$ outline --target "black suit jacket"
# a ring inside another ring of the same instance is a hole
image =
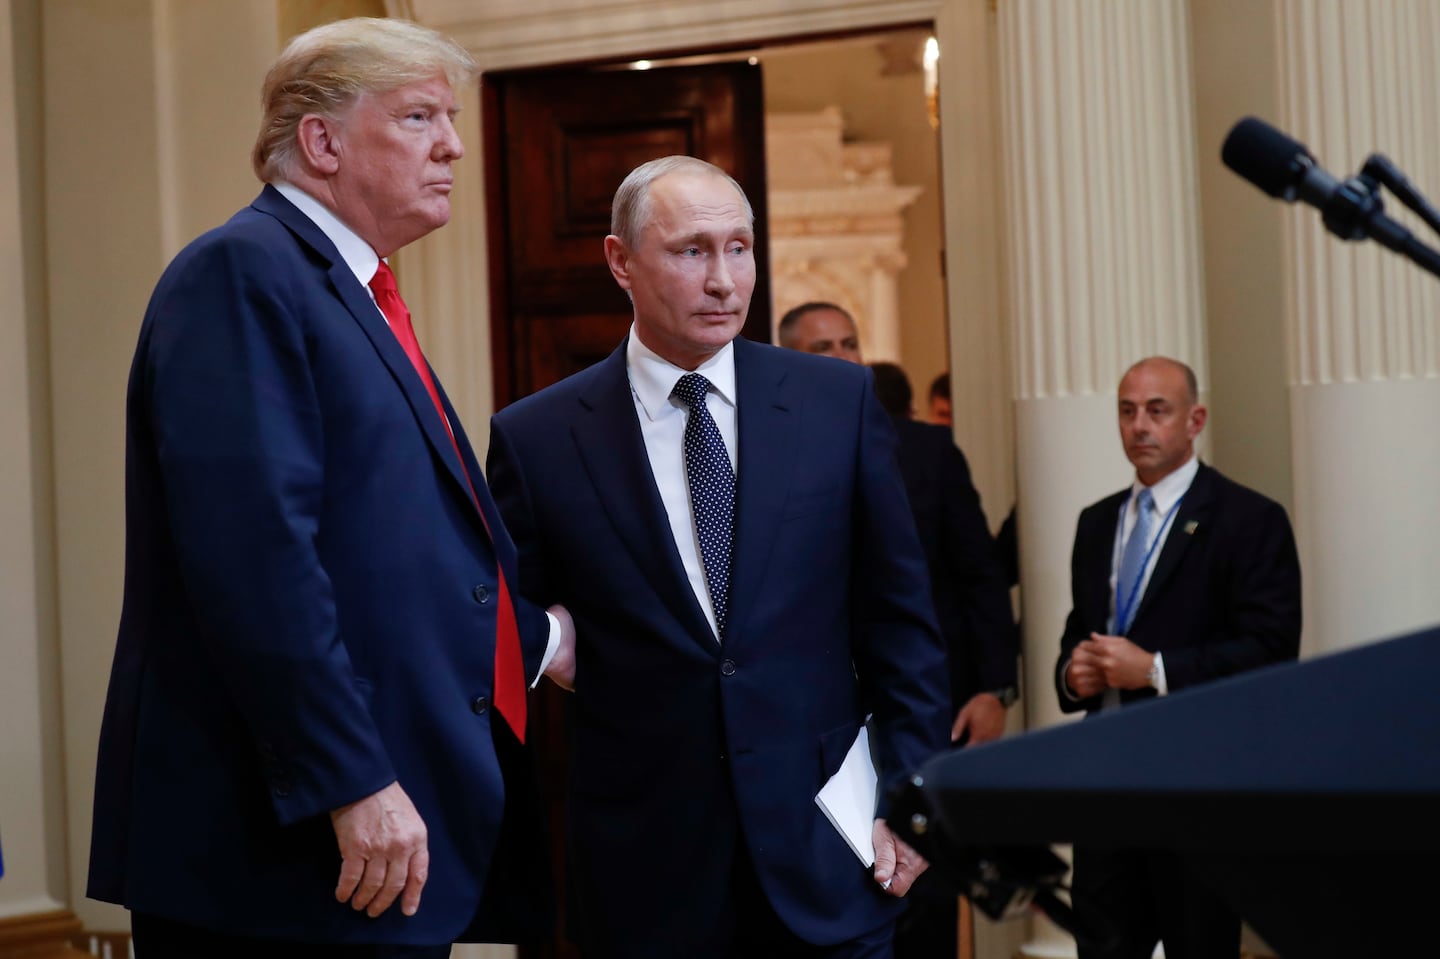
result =
[[[766,896],[785,924],[807,941],[834,944],[875,928],[898,912],[901,902],[884,895],[812,800],[840,763],[869,712],[882,781],[893,784],[946,744],[949,722],[941,642],[933,618],[924,563],[894,459],[894,433],[875,396],[868,369],[739,339],[734,344],[738,421],[737,529],[725,641],[717,644],[685,573],[652,472],[630,389],[623,345],[606,360],[498,413],[493,420],[488,472],[497,501],[519,548],[521,588],[533,600],[566,603],[577,630],[569,869],[578,897],[568,918],[586,956],[695,956],[711,946],[738,846],[743,841]]]
[[[947,647],[953,714],[978,692],[1016,685],[1018,646],[1008,587],[966,460],[947,428],[902,417],[894,419],[899,442],[897,456],[928,567],[938,622]]]
[[[1295,540],[1287,515],[1279,504],[1230,480],[1211,467],[1202,464],[1175,517],[1127,637],[1146,650],[1161,652],[1170,692],[1298,656],[1301,627],[1301,577]],[[1111,605],[1110,575],[1119,516],[1131,492],[1127,488],[1085,509],[1079,518],[1072,560],[1073,609],[1068,617],[1054,674],[1062,711],[1098,710],[1102,696],[1075,701],[1064,684],[1064,670],[1076,645],[1094,632],[1105,633]],[[1122,703],[1155,696],[1154,689],[1122,690]]]

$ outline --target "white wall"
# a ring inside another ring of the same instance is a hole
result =
[[[59,748],[59,701],[54,634],[52,535],[49,483],[48,403],[45,393],[45,340],[37,302],[38,244],[26,232],[25,171],[33,169],[33,153],[25,146],[34,118],[17,94],[36,64],[24,54],[33,38],[36,15],[33,4],[6,2],[0,4],[0,450],[0,573],[0,743],[0,838],[7,874],[0,882],[0,918],[62,908],[66,899],[64,787]]]
[[[276,51],[275,4],[269,0],[98,0],[43,5],[44,186],[59,617],[67,789],[69,904],[91,927],[125,928],[124,913],[84,899],[96,741],[118,618],[123,574],[123,413],[127,371],[144,307],[159,273],[180,245],[246,203],[259,189],[247,162],[256,127],[259,81]]]

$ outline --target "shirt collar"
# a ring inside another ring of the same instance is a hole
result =
[[[378,267],[380,259],[372,247],[318,200],[300,188],[288,182],[276,180],[272,185],[315,224],[335,246],[341,257],[362,285],[367,288]]]
[[[680,377],[689,372],[662,358],[640,341],[633,324],[629,332],[626,354],[626,363],[632,390],[649,419],[653,421],[683,407],[683,402],[670,396]],[[728,343],[695,370],[710,382],[712,390],[723,402],[735,407],[735,370],[733,343]]]
[[[1154,508],[1162,516],[1167,515],[1172,507],[1187,493],[1199,469],[1199,458],[1193,454],[1184,464],[1158,481],[1150,488],[1154,501]],[[1137,477],[1132,486],[1131,500],[1136,502],[1139,492],[1145,487]]]

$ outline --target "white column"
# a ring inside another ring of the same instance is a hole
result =
[[[1165,353],[1191,364],[1204,383],[1206,374],[1188,28],[1184,0],[1115,0],[1100,5],[1073,0],[1015,0],[998,8],[1008,189],[1009,252],[1015,377],[1019,521],[1028,723],[1031,729],[1060,721],[1052,677],[1065,617],[1070,609],[1069,561],[1077,515],[1083,507],[1128,483],[1132,472],[1120,446],[1115,419],[1115,388],[1128,365],[1148,355]],[[1074,956],[1073,941],[1050,924],[1037,921],[1034,938],[1021,951],[1026,956]]]
[[[1345,244],[1324,231],[1314,210],[1297,207],[1287,212],[1286,328],[1289,351],[1297,529],[1304,577],[1305,652],[1330,652],[1440,622],[1440,592],[1434,588],[1434,572],[1440,565],[1435,477],[1440,474],[1440,443],[1432,413],[1440,407],[1440,289],[1435,278],[1374,244]],[[1279,6],[1281,126],[1303,142],[1337,175],[1358,170],[1370,152],[1383,152],[1404,169],[1413,183],[1434,198],[1440,190],[1440,112],[1433,93],[1440,85],[1440,10],[1428,0],[1396,0],[1381,4],[1352,0],[1282,0]],[[1435,236],[1387,195],[1386,209],[1433,247]]]

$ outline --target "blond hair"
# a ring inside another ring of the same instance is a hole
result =
[[[480,72],[477,62],[463,47],[436,31],[405,20],[382,18],[353,18],[322,25],[293,38],[270,69],[262,86],[262,121],[251,158],[256,177],[265,182],[287,178],[296,160],[297,133],[301,119],[309,113],[336,119],[366,93],[384,93],[443,74],[453,90],[459,91]]]

